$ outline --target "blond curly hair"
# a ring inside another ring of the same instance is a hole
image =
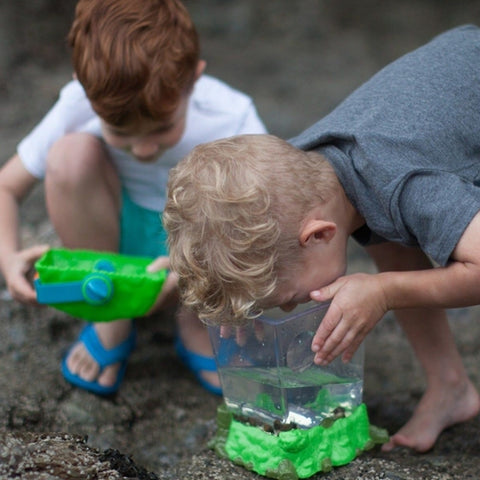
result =
[[[168,233],[171,269],[178,274],[182,301],[207,323],[237,324],[261,314],[257,304],[272,295],[277,285],[279,269],[294,268],[299,245],[298,235],[305,213],[313,206],[328,199],[335,177],[333,170],[321,155],[299,151],[288,143],[272,135],[242,135],[199,145],[170,172],[167,203],[163,215],[164,225]]]

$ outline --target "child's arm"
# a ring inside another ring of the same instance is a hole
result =
[[[445,267],[419,270],[385,272],[374,275],[358,274],[342,277],[324,288],[311,292],[312,299],[319,301],[332,300],[332,304],[313,339],[312,347],[316,353],[316,363],[328,363],[342,353],[345,361],[349,360],[367,334],[388,310],[422,307],[427,308],[454,308],[480,304],[480,232],[480,213],[477,213],[457,244],[452,256],[452,262]]]
[[[6,281],[9,291],[14,299],[28,303],[36,301],[36,294],[31,284],[27,279],[27,275],[33,266],[34,262],[49,248],[45,245],[37,246],[21,251],[19,231],[19,205],[31,190],[37,180],[24,167],[19,156],[15,154],[0,170],[0,227],[0,268]]]

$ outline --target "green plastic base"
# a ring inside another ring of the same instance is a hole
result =
[[[296,480],[300,478],[308,478],[316,473],[329,471],[334,467],[346,465],[364,451],[372,448],[377,444],[384,444],[389,438],[387,431],[370,425],[365,404],[361,404],[347,417],[337,419],[327,426],[321,425],[308,429],[296,429],[274,434],[269,433],[258,427],[249,425],[236,421],[223,403],[217,410],[217,435],[209,445],[221,456],[230,459],[235,463],[266,477],[282,480]]]

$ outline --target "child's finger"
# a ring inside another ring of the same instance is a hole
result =
[[[232,333],[232,327],[227,325],[223,325],[221,326],[220,327],[220,337],[224,339],[227,339],[231,337]]]
[[[343,354],[352,344],[355,338],[355,334],[345,328],[339,326],[332,334],[326,342],[321,352],[319,352],[320,356],[319,362],[323,365],[329,363],[339,356]],[[318,357],[318,353],[316,357]]]
[[[332,283],[316,290],[311,291],[310,294],[311,299],[318,302],[324,302],[333,298],[344,284],[343,277],[342,279],[338,279]]]
[[[177,276],[172,272],[170,272],[162,287],[162,288],[153,305],[149,310],[148,315],[162,308],[166,308],[178,302],[179,295],[177,286],[178,282]]]
[[[350,332],[346,323],[342,321],[341,311],[335,312],[329,316],[324,318],[312,341],[312,349],[315,353],[315,363],[324,365],[331,362],[337,356],[342,353],[344,349],[348,347],[352,338],[352,332]]]
[[[364,339],[364,335],[363,337],[359,336],[357,336],[345,350],[342,356],[342,360],[344,363],[348,363],[353,357],[360,346]]]
[[[327,311],[314,336],[312,342],[312,350],[315,352],[319,352],[323,347],[326,341],[330,336],[337,326],[340,321],[342,317],[342,313],[333,303]]]
[[[169,257],[167,256],[162,256],[157,258],[147,266],[147,271],[151,273],[164,269],[169,269],[170,267]]]
[[[29,281],[24,278],[22,278],[16,283],[15,287],[10,290],[12,297],[19,301],[23,303],[28,303],[33,304],[37,303],[37,297],[35,289],[32,286]]]
[[[248,338],[247,328],[242,326],[238,327],[234,327],[226,325],[222,325],[220,328],[220,338],[225,339],[230,338],[235,332],[235,340],[238,345],[242,347],[246,345]]]
[[[50,249],[50,246],[46,244],[38,245],[24,249],[21,253],[21,256],[24,261],[30,265],[34,263],[37,260]]]
[[[264,339],[265,334],[264,333],[264,324],[261,322],[254,320],[254,325],[253,325],[255,337],[259,342],[263,341]]]
[[[236,330],[236,341],[238,345],[242,347],[246,345],[248,337],[246,328],[244,327],[237,327]]]

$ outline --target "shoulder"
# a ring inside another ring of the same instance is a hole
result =
[[[471,43],[476,43],[478,46],[478,42],[480,39],[480,29],[477,25],[469,24],[465,24],[445,31],[439,34],[433,38],[431,43],[444,43],[448,46],[451,46],[454,42],[470,44]]]
[[[252,98],[240,91],[235,89],[219,79],[206,75],[202,75],[195,85],[192,97],[192,103],[197,110],[208,112],[228,113],[243,112],[250,108],[253,104]]]
[[[66,103],[72,103],[85,102],[89,103],[84,90],[82,86],[78,80],[73,79],[61,88],[59,96],[59,100]]]

